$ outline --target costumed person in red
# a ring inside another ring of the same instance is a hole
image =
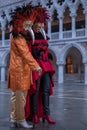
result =
[[[11,38],[10,58],[10,63],[8,71],[8,89],[9,87],[12,91],[11,96],[11,111],[10,115],[11,121],[10,119],[11,125],[11,127],[16,127],[29,128],[33,128],[33,126],[32,124],[28,124],[25,117],[25,113],[24,109],[26,101],[26,97],[27,93],[30,88],[31,80],[31,71],[33,71],[35,70],[40,74],[42,70],[38,63],[36,61],[33,57],[31,53],[27,44],[27,34],[29,37],[29,31],[30,31],[32,35],[31,26],[31,22],[29,18],[29,12],[26,13],[26,8],[22,7],[24,8],[17,8],[14,13],[12,17],[12,21],[10,23],[10,33],[12,33]],[[31,6],[29,5],[27,6],[29,6],[28,8]],[[25,13],[24,11],[25,9]]]
[[[33,29],[35,37],[35,40],[33,44],[31,41],[31,45],[28,46],[30,47],[33,56],[36,60],[42,69],[42,74],[40,78],[39,78],[38,74],[34,71],[32,74],[33,85],[30,87],[34,89],[34,93],[30,96],[30,94],[27,97],[27,99],[25,109],[26,118],[29,119],[31,118],[33,122],[38,123],[39,123],[40,120],[38,119],[42,118],[44,123],[45,119],[51,124],[55,124],[55,122],[52,118],[51,120],[50,112],[49,101],[49,97],[52,93],[52,91],[54,84],[53,79],[53,75],[55,72],[55,71],[48,57],[49,53],[48,44],[48,40],[45,32],[44,29],[47,23],[47,21],[49,18],[49,16],[47,12],[46,8],[40,7],[35,7],[32,12],[32,17],[35,16],[34,18]],[[27,111],[26,111],[28,107],[28,100],[30,97],[30,104],[31,108],[29,112]],[[30,91],[28,92],[30,93]]]

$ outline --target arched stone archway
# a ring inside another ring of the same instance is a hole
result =
[[[65,73],[78,73],[79,71],[79,67],[81,67],[82,63],[82,56],[79,50],[75,47],[71,47],[68,51],[68,52],[66,56],[66,64]],[[81,68],[81,70],[82,70],[82,69]]]
[[[87,53],[84,47],[77,43],[72,43],[70,44],[66,44],[68,45],[64,46],[60,53],[60,61],[63,61],[61,62],[66,63],[66,60],[65,60],[70,48],[73,47],[77,48],[77,51],[78,49],[82,56],[82,61],[83,63],[87,62],[87,58],[85,57],[87,57]],[[63,52],[63,53],[62,54],[62,52]]]
[[[64,46],[60,53],[60,58],[58,62],[59,69],[62,68],[61,71],[62,69],[62,80],[60,80],[61,82],[62,83],[67,79],[66,74],[69,74],[68,79],[68,83],[70,79],[70,75],[71,76],[72,81],[76,81],[74,80],[76,74],[76,80],[79,80],[80,83],[83,79],[85,83],[86,76],[85,78],[86,75],[87,76],[85,73],[84,75],[85,70],[83,69],[85,69],[84,64],[87,63],[87,59],[86,57],[87,53],[84,47],[77,43],[71,43],[73,44],[69,44],[65,46]],[[61,73],[60,69],[58,72],[59,72],[59,79],[60,79]],[[69,61],[66,60],[69,58]],[[82,78],[82,74],[83,72],[83,76]],[[62,63],[62,67],[61,65]],[[83,78],[84,77],[84,80]]]
[[[75,47],[71,47],[68,51],[67,55],[66,56],[66,63],[64,67],[64,82],[72,82],[70,81],[75,82],[83,82],[84,78],[83,80],[84,70],[84,64],[82,62],[82,56],[80,51]]]

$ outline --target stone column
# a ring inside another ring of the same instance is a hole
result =
[[[85,15],[85,36],[87,36],[87,12]]]
[[[63,37],[63,17],[59,17],[59,39],[62,39]]]
[[[70,15],[72,19],[72,38],[75,38],[76,36],[76,17],[77,13],[76,15],[77,9],[74,4],[72,5],[70,5],[70,13],[71,11]]]
[[[5,46],[5,28],[1,28],[2,32],[2,46]]]
[[[48,24],[48,32],[47,32],[49,37],[50,37],[51,40],[51,21],[49,21]]]
[[[76,18],[75,20],[76,14],[72,14],[70,15],[72,19],[72,38],[75,38],[76,36]]]
[[[84,65],[84,84],[87,84],[87,63],[85,64]]]
[[[11,20],[12,19],[10,14],[11,12],[11,10],[10,9],[6,9],[5,11],[6,17],[8,21],[9,24]],[[10,40],[11,35],[10,33],[9,38]],[[9,26],[8,27],[9,29]]]
[[[84,10],[85,18],[85,36],[87,36],[87,9]]]
[[[64,81],[64,64],[62,63],[58,63],[58,83],[63,83]]]
[[[5,29],[6,21],[6,19],[2,18],[0,21],[1,21],[1,25],[2,35],[2,46],[5,46],[5,31],[6,27]]]
[[[2,66],[1,69],[1,81],[5,81],[5,66]]]

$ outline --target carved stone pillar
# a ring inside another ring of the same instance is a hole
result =
[[[5,44],[5,31],[6,27],[5,29],[6,23],[6,19],[2,18],[0,20],[1,24],[2,36],[2,46],[6,45]]]
[[[87,84],[87,63],[85,64],[84,65],[84,84]]]
[[[1,68],[1,81],[5,81],[5,67],[3,65]]]
[[[76,19],[76,14],[72,14],[70,15],[72,19],[72,38],[75,38],[76,36],[76,21],[75,17]]]
[[[87,7],[84,11],[85,17],[85,36],[87,36]]]
[[[77,9],[74,4],[70,6],[70,11],[71,11],[70,15],[72,19],[72,38],[75,38],[76,36],[76,13]]]
[[[49,37],[50,37],[51,40],[51,21],[49,21],[48,24],[48,32],[47,32]]]
[[[59,17],[59,39],[62,39],[63,37],[63,17]]]
[[[63,83],[64,81],[64,66],[65,64],[63,62],[59,61],[57,62],[58,66],[58,83]]]

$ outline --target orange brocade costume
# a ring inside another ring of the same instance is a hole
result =
[[[27,45],[26,40],[22,37],[24,36],[19,35],[17,38],[13,38],[12,36],[11,41],[11,50],[10,54],[11,54],[10,60],[10,64],[8,72],[8,87],[13,90],[26,90],[30,89],[31,80],[30,76],[31,78],[31,71],[36,70],[34,69],[39,66],[38,65],[37,63],[32,56]]]

